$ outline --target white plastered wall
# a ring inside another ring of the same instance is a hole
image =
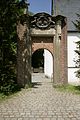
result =
[[[76,46],[75,42],[79,41],[80,39],[80,34],[78,33],[74,33],[76,32],[72,33],[68,33],[67,39],[67,43],[68,55],[68,82],[71,83],[80,82],[80,81],[76,76],[75,71],[76,71],[79,69],[75,67],[75,62],[74,61],[76,57],[77,59],[77,55],[74,50],[76,50]],[[44,52],[44,70],[45,76],[49,77],[50,78],[51,78],[53,71],[53,59],[52,55],[49,51],[45,49]]]
[[[48,50],[44,49],[44,70],[45,76],[49,77],[50,78],[51,78],[53,71],[53,59],[52,55]]]
[[[68,33],[68,37],[67,38],[68,42],[66,43],[68,43],[67,48],[68,46],[68,81],[69,83],[80,82],[80,81],[76,76],[75,71],[79,70],[78,69],[78,68],[75,67],[75,62],[74,61],[76,57],[77,59],[77,55],[74,50],[76,50],[76,46],[75,42],[79,41],[80,39],[80,34],[78,33],[74,33],[76,32],[72,33]]]

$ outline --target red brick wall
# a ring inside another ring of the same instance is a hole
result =
[[[39,49],[47,49],[48,50],[53,54],[54,45],[53,44],[53,37],[33,37],[31,38],[32,42],[32,53]]]

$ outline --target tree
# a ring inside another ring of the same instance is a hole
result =
[[[23,9],[20,9],[18,6],[19,1],[17,0],[0,0],[0,92],[5,92],[3,93],[7,94],[13,91],[14,91],[16,84],[17,86],[16,75],[16,53],[17,43],[17,39],[16,24],[17,20],[22,13]]]
[[[77,58],[75,62],[76,62],[77,69],[78,68],[79,68],[76,72],[76,76],[79,78],[80,78],[80,41],[77,41],[76,44],[77,46],[75,51],[78,57]]]
[[[77,58],[75,62],[76,62],[76,66],[79,68],[76,72],[76,75],[79,79],[80,77],[80,40],[76,42],[76,44],[77,46],[75,51],[78,57]],[[78,21],[77,19],[75,24],[74,22],[74,24],[79,32],[80,32],[80,15],[78,14],[77,13],[78,19]]]

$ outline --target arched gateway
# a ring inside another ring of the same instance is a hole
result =
[[[17,79],[18,83],[20,86],[24,86],[31,83],[31,59],[32,53],[38,49],[46,49],[50,51],[54,56],[54,68],[53,83],[56,84],[65,84],[68,82],[67,77],[67,30],[66,19],[65,17],[60,15],[56,16],[52,16],[46,13],[38,13],[32,16],[31,16],[27,14],[23,15],[18,23],[17,27],[18,39],[18,45],[17,62]]]

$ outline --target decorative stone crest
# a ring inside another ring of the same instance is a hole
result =
[[[35,14],[35,15],[31,17],[31,27],[34,28],[38,28],[43,30],[46,29],[53,28],[55,25],[55,23],[51,15],[50,15],[46,13],[37,13],[39,14]]]

